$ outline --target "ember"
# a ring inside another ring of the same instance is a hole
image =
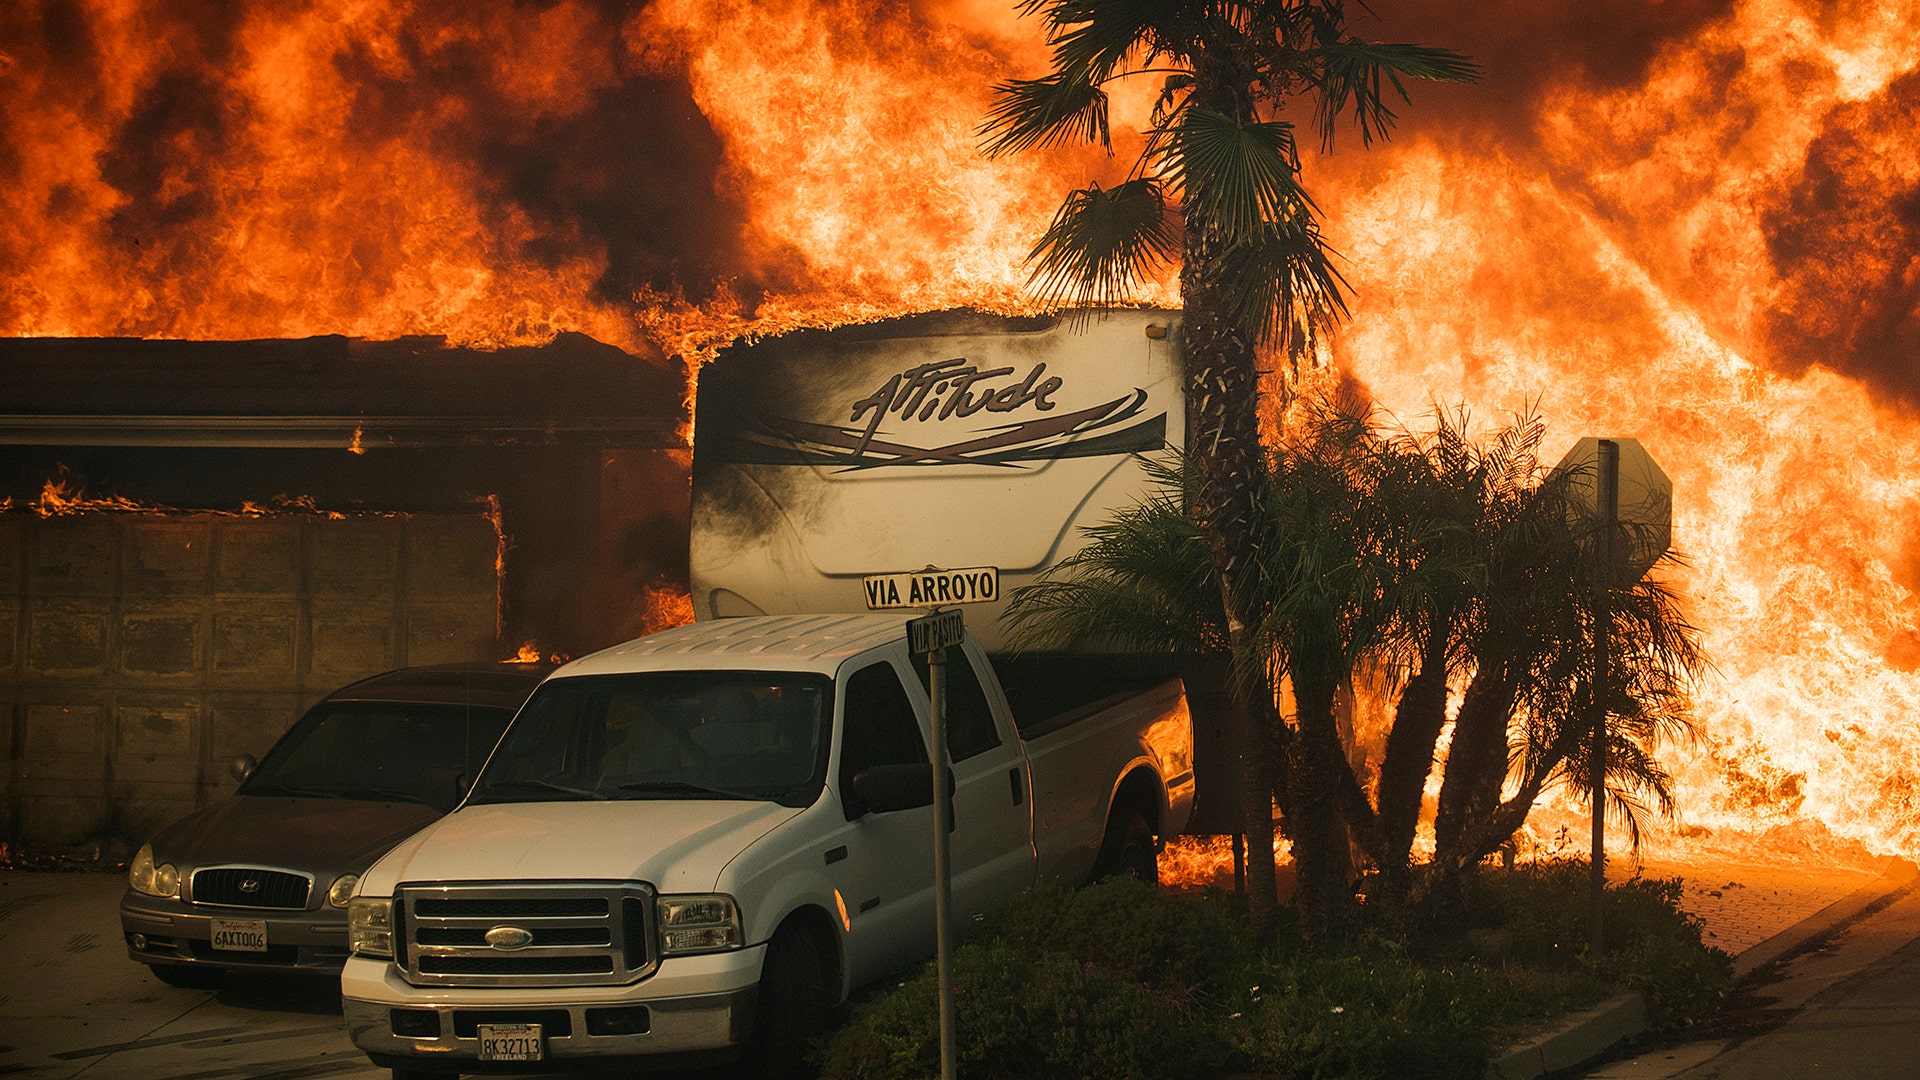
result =
[[[574,329],[626,347],[653,342],[694,362],[731,338],[958,305],[1026,311],[1024,259],[1066,185],[1113,181],[1133,155],[1078,150],[985,161],[975,135],[992,83],[1041,69],[1040,34],[1007,4],[661,0],[624,19],[569,0],[533,9],[501,0],[476,4],[364,5],[344,21],[255,7],[218,27],[156,2],[24,25],[11,39],[0,125],[13,152],[0,196],[12,227],[0,238],[0,333],[209,337],[444,334],[461,343],[526,343]],[[1550,424],[1549,461],[1586,433],[1639,437],[1673,476],[1680,577],[1719,669],[1697,702],[1708,740],[1676,754],[1685,830],[1761,827],[1798,815],[1882,851],[1920,842],[1920,548],[1898,524],[1920,515],[1920,414],[1913,193],[1920,184],[1920,17],[1911,6],[1754,0],[1682,5],[1465,5],[1387,4],[1368,36],[1437,42],[1475,55],[1490,81],[1425,97],[1391,146],[1307,162],[1307,175],[1355,293],[1354,317],[1324,359],[1412,424],[1435,403],[1464,403],[1490,425],[1531,404]],[[1117,90],[1115,135],[1137,139],[1157,86]],[[683,618],[683,596],[663,588],[635,616],[649,628]],[[1142,300],[1173,300],[1165,281]]]

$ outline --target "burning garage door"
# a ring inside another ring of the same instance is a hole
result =
[[[259,516],[88,512],[56,516],[0,515],[0,718],[8,757],[0,834],[27,848],[73,848],[98,839],[136,839],[233,788],[229,764],[239,754],[261,755],[310,703],[348,681],[398,666],[495,658],[498,650],[500,535],[488,515]]]

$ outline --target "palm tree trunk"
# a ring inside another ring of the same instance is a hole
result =
[[[1225,607],[1230,653],[1243,663],[1249,655],[1249,638],[1260,619],[1240,585],[1251,564],[1259,502],[1260,457],[1257,385],[1253,349],[1232,318],[1226,289],[1217,278],[1218,252],[1211,228],[1189,218],[1182,280],[1188,452],[1202,481],[1191,514],[1206,541]],[[1270,750],[1276,736],[1267,720],[1274,709],[1249,700],[1237,682],[1233,715],[1245,723],[1242,766],[1244,782],[1243,827],[1247,837],[1250,918],[1260,936],[1271,935],[1278,909],[1272,799],[1275,775]]]
[[[1381,899],[1391,908],[1403,906],[1409,891],[1411,849],[1438,739],[1446,721],[1447,681],[1446,645],[1451,632],[1451,619],[1444,613],[1437,613],[1420,669],[1402,691],[1382,762],[1377,792],[1380,844],[1375,856],[1381,876]]]
[[[1354,924],[1356,913],[1351,884],[1352,865],[1348,823],[1342,809],[1340,781],[1352,777],[1335,723],[1333,683],[1296,670],[1293,682],[1297,707],[1296,734],[1289,747],[1288,760],[1291,797],[1286,807],[1296,875],[1296,906],[1300,913],[1302,936],[1309,945],[1344,935]]]
[[[1508,724],[1514,706],[1514,688],[1509,680],[1501,677],[1492,663],[1479,668],[1463,696],[1449,751],[1436,820],[1436,860],[1460,857],[1464,846],[1477,831],[1476,824],[1497,809],[1508,768]]]
[[[1200,476],[1199,494],[1190,510],[1208,548],[1224,604],[1230,649],[1237,663],[1249,663],[1249,639],[1261,618],[1242,583],[1252,563],[1260,506],[1261,450],[1258,417],[1258,373],[1254,346],[1235,317],[1235,283],[1224,279],[1221,257],[1225,246],[1219,229],[1189,199],[1184,212],[1183,259],[1180,282],[1183,307],[1184,394],[1187,417],[1186,451]],[[1272,702],[1253,702],[1238,688],[1234,713],[1245,722],[1243,827],[1247,835],[1250,918],[1263,939],[1272,933],[1278,908],[1272,798],[1274,783]],[[1222,71],[1200,64],[1198,94],[1229,104],[1236,93]]]

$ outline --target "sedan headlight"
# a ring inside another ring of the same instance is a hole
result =
[[[355,874],[346,874],[335,879],[327,892],[327,902],[330,907],[341,908],[347,907],[354,889],[358,885],[359,877]]]
[[[730,896],[714,894],[661,896],[656,899],[656,920],[659,931],[661,956],[666,956],[723,951],[741,947],[743,939],[737,906]]]
[[[393,943],[392,900],[388,898],[353,897],[348,904],[349,947],[354,954],[384,958],[393,958]]]
[[[155,864],[151,843],[143,844],[129,864],[128,873],[130,888],[145,895],[166,898],[176,898],[179,893],[179,876],[177,868],[169,863]]]

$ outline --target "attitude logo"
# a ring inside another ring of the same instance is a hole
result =
[[[1060,377],[1046,375],[1046,363],[1037,363],[1017,378],[1015,367],[979,368],[962,357],[922,364],[890,376],[871,393],[849,404],[846,425],[820,423],[762,413],[745,429],[720,434],[720,457],[738,463],[838,466],[847,471],[902,466],[982,466],[1011,469],[1054,459],[1152,452],[1165,445],[1166,415],[1145,416],[1147,395],[1144,389],[1086,409],[1062,409],[1055,397],[1066,385]],[[1009,422],[973,428],[957,439],[931,446],[910,434],[915,429],[952,431],[951,421],[1006,416]]]

